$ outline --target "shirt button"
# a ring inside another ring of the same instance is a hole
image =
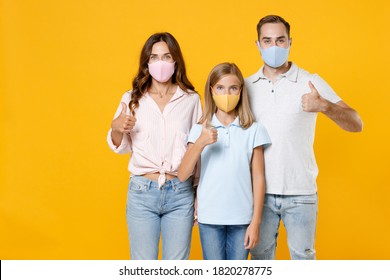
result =
[[[273,93],[274,93],[274,90],[270,91]]]

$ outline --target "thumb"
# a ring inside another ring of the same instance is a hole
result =
[[[308,83],[311,90],[311,93],[314,93],[318,95],[318,91],[317,90],[311,81],[308,82]]]
[[[127,110],[127,106],[126,103],[122,102],[121,101],[122,109],[121,113],[126,115]]]

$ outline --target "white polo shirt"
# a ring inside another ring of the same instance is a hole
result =
[[[276,83],[272,83],[263,73],[263,67],[255,74],[249,77],[245,81],[249,94],[251,108],[255,116],[256,121],[261,122],[267,130],[273,143],[264,153],[265,161],[266,193],[286,195],[308,195],[317,193],[316,179],[318,171],[313,148],[317,113],[303,112],[301,101],[302,95],[311,92],[308,82],[312,82],[322,97],[334,103],[341,100],[327,83],[316,74],[311,74],[292,63],[291,67],[288,72],[282,74]]]
[[[244,129],[240,126],[238,117],[227,127],[223,126],[214,114],[211,122],[218,132],[218,138],[217,142],[205,147],[201,155],[201,171],[197,194],[198,196],[198,220],[200,223],[221,225],[241,225],[250,223],[253,215],[253,198],[251,174],[251,161],[254,148],[263,145],[267,145],[271,143],[267,132],[263,126],[258,123],[253,123],[249,128]],[[202,131],[202,126],[198,124],[193,126],[189,135],[188,142],[193,143],[198,139]]]

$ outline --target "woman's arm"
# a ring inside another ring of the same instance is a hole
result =
[[[178,172],[178,176],[179,180],[183,182],[187,180],[191,175],[195,167],[195,166],[199,159],[203,148],[198,144],[189,143],[188,146],[187,150],[184,156],[182,161]]]
[[[245,249],[251,249],[256,246],[259,240],[260,232],[260,226],[264,201],[265,187],[264,163],[263,146],[259,146],[253,150],[253,154],[251,164],[252,183],[253,195],[253,202],[254,206],[252,219],[250,225],[248,226],[244,242]]]

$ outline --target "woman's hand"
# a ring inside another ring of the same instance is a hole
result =
[[[112,131],[117,133],[119,132],[123,134],[125,133],[128,135],[133,128],[135,126],[136,120],[135,116],[126,114],[127,106],[124,102],[121,102],[122,108],[122,110],[120,114],[117,118],[112,121],[111,125]]]

